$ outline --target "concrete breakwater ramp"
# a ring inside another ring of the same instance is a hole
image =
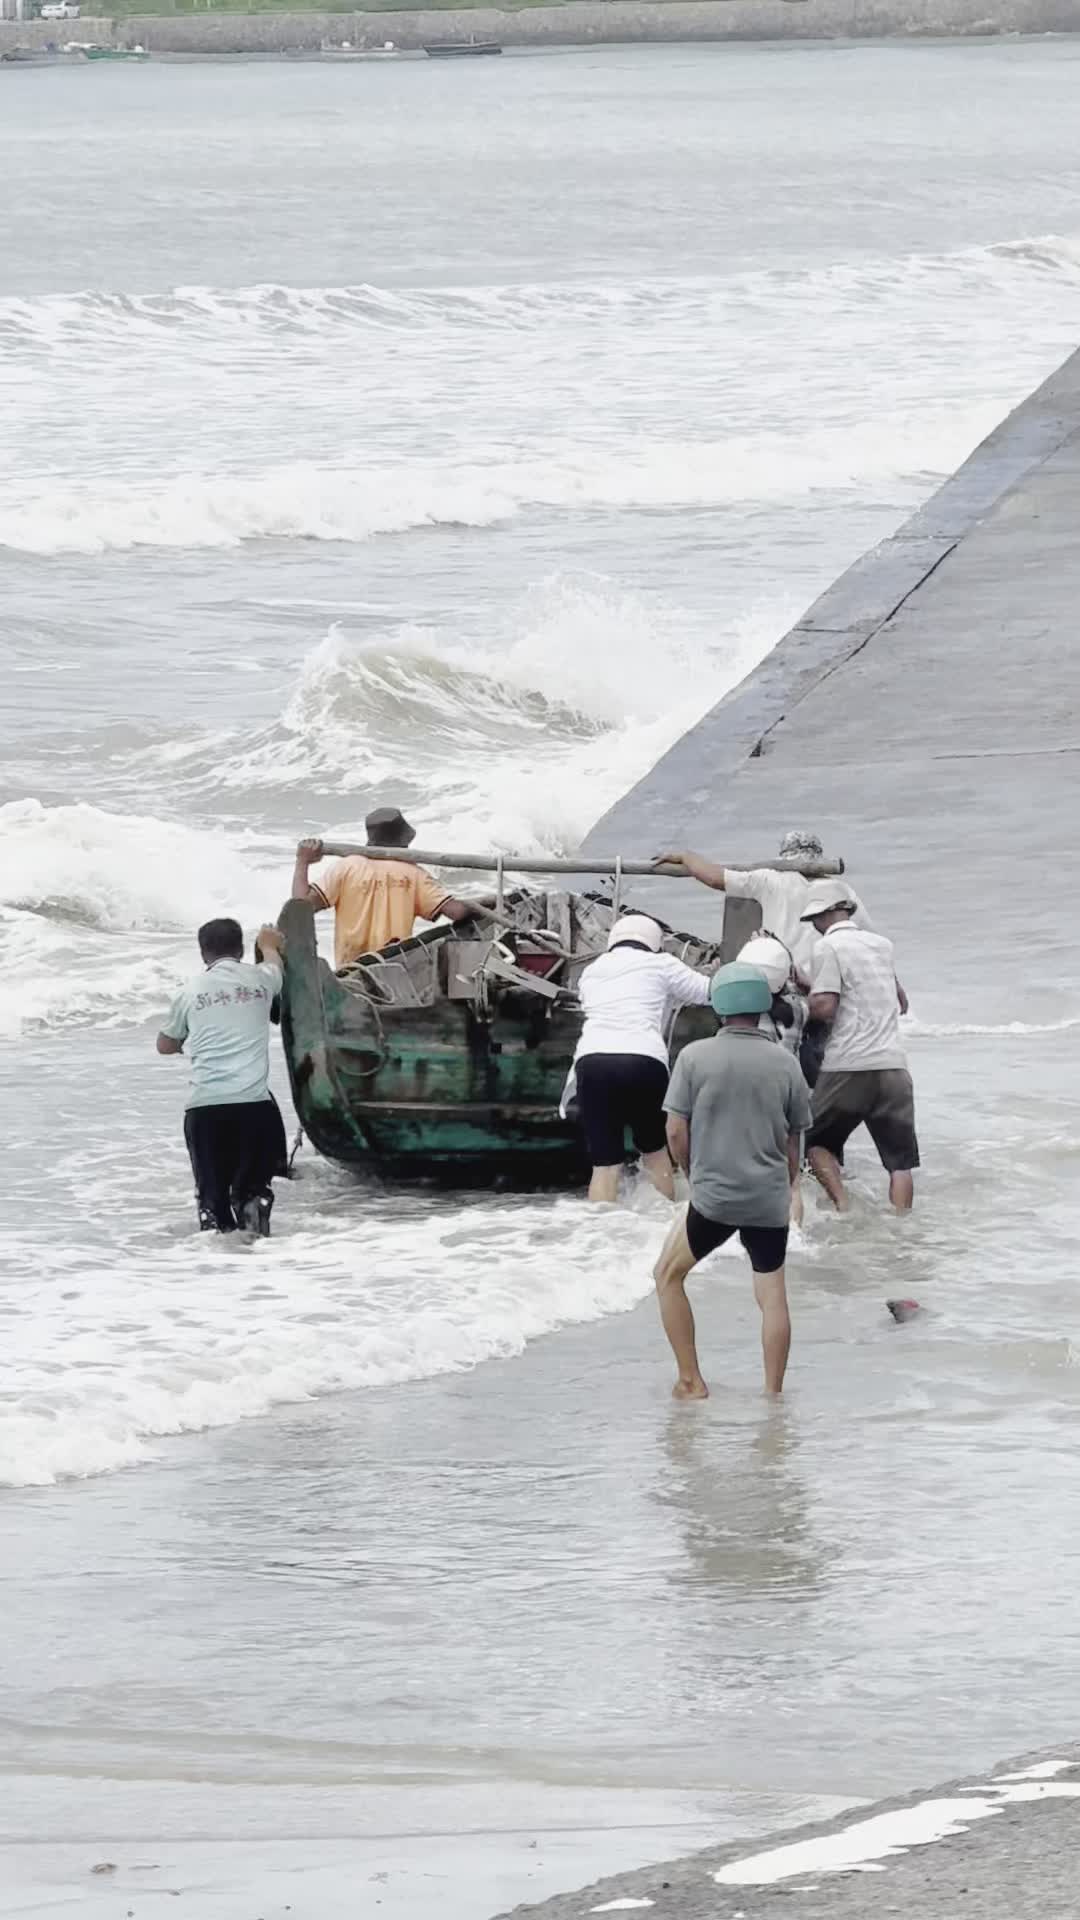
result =
[[[845,573],[762,661],[597,825],[586,844],[589,852],[696,846],[728,861],[770,852],[787,826],[808,823],[842,856],[884,930],[896,938],[921,1011],[959,1021],[969,1018],[977,989],[980,1021],[1034,1020],[1080,1013],[1075,957],[1080,946],[1080,903],[1066,877],[1075,864],[1075,824],[1080,815],[1080,539],[1080,352],[1013,413],[910,521]],[[700,905],[701,891],[679,885],[656,896],[674,914]],[[1040,939],[1020,962],[1016,944],[1037,925]]]

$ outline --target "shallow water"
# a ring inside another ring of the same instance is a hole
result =
[[[497,1825],[636,1826],[623,1856],[555,1861],[545,1888],[649,1851],[643,1830],[765,1826],[820,1793],[857,1797],[1072,1731],[1060,1682],[1076,1556],[1062,1519],[1080,1408],[1072,1182],[1080,1135],[1067,1061],[1072,1008],[1017,1023],[990,982],[971,992],[931,965],[908,978],[926,1172],[916,1219],[895,1227],[867,1161],[852,1221],[812,1216],[793,1262],[798,1347],[785,1410],[761,1408],[753,1306],[738,1257],[717,1260],[702,1319],[718,1396],[691,1421],[672,1409],[648,1288],[664,1210],[639,1194],[613,1219],[588,1217],[579,1200],[378,1196],[304,1155],[269,1246],[247,1251],[194,1240],[179,1123],[184,1069],[153,1057],[153,1029],[208,913],[274,914],[301,830],[355,831],[371,803],[406,803],[429,838],[514,849],[569,846],[852,557],[890,529],[1074,343],[1080,290],[1071,44],[602,52],[445,71],[433,65],[24,71],[4,79],[0,375],[9,426],[0,473],[5,672],[0,687],[0,1097],[7,1147],[0,1210],[0,1473],[11,1650],[3,1713],[9,1833],[221,1836],[332,1835]],[[473,1853],[472,1916],[525,1895]],[[78,116],[81,191],[46,165]],[[886,1294],[915,1294],[929,1311],[901,1329],[883,1311]]]

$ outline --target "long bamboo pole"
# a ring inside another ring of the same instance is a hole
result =
[[[604,860],[487,854],[480,855],[438,851],[426,851],[323,841],[323,854],[328,857],[346,857],[358,855],[375,860],[392,860],[464,870],[538,874],[596,875],[612,876],[617,868],[615,855]],[[774,860],[739,863],[737,871],[752,868],[781,872],[796,872],[808,879],[838,876],[844,872],[844,861],[840,859],[811,862]],[[636,877],[687,878],[686,869],[680,865],[623,860],[621,868],[622,875]],[[724,862],[735,870],[736,862]]]

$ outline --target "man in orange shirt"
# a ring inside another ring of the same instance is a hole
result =
[[[298,845],[291,897],[308,900],[317,911],[335,908],[335,967],[340,971],[365,955],[411,935],[416,917],[433,920],[441,915],[456,923],[470,917],[476,908],[450,895],[423,867],[402,861],[369,859],[358,854],[334,862],[315,884],[310,881],[309,869],[323,858],[322,841],[307,838]],[[366,816],[365,827],[368,845],[407,848],[415,838],[415,831],[398,809],[381,808]]]

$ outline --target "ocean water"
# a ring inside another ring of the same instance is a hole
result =
[[[12,1582],[4,1721],[13,1836],[70,1830],[75,1782],[95,1774],[83,1825],[147,1833],[271,1829],[272,1794],[333,1792],[313,1821],[408,1824],[420,1792],[476,1791],[443,1817],[456,1832],[501,1794],[531,1818],[547,1790],[609,1827],[622,1794],[647,1852],[637,1792],[710,1795],[706,1818],[761,1825],[815,1793],[857,1796],[937,1765],[930,1702],[949,1701],[952,1765],[1032,1742],[1060,1713],[1061,1593],[1031,1597],[1009,1540],[1025,1508],[1032,1552],[1057,1547],[1052,1490],[1075,1445],[1078,1328],[1049,1283],[1010,1284],[1036,1216],[1042,1251],[1076,1247],[1059,1177],[1078,1151],[1072,1104],[1002,1117],[985,1090],[1023,1032],[979,1023],[913,981],[912,1047],[933,1155],[923,1211],[900,1241],[865,1199],[853,1228],[812,1213],[799,1250],[794,1412],[770,1419],[757,1404],[753,1319],[738,1262],[720,1262],[711,1338],[730,1343],[730,1396],[691,1432],[667,1412],[667,1365],[647,1302],[664,1209],[640,1194],[602,1221],[574,1198],[413,1198],[365,1193],[305,1152],[266,1246],[246,1251],[195,1238],[181,1123],[184,1066],[154,1057],[154,1029],[208,915],[275,916],[302,832],[355,836],[372,804],[404,804],[429,842],[517,852],[568,848],[849,561],[893,528],[1076,343],[1080,306],[1075,48],[1048,41],[964,46],[603,50],[446,68],[419,63],[11,71],[3,76],[0,284],[0,649],[0,1094],[6,1167],[0,1202],[0,1520]],[[953,1289],[917,1348],[881,1326],[881,1298],[934,1280],[947,1253]],[[1037,1201],[1008,1231],[988,1197],[1021,1166]],[[958,1513],[973,1525],[982,1597],[948,1563]],[[228,1787],[235,1816],[181,1794],[191,1779]],[[476,1920],[526,1882],[474,1881]],[[942,1091],[960,1066],[972,1095],[963,1126]],[[920,1496],[914,1528],[894,1503],[897,1471]],[[1026,1648],[1013,1680],[987,1683],[1020,1635]]]

